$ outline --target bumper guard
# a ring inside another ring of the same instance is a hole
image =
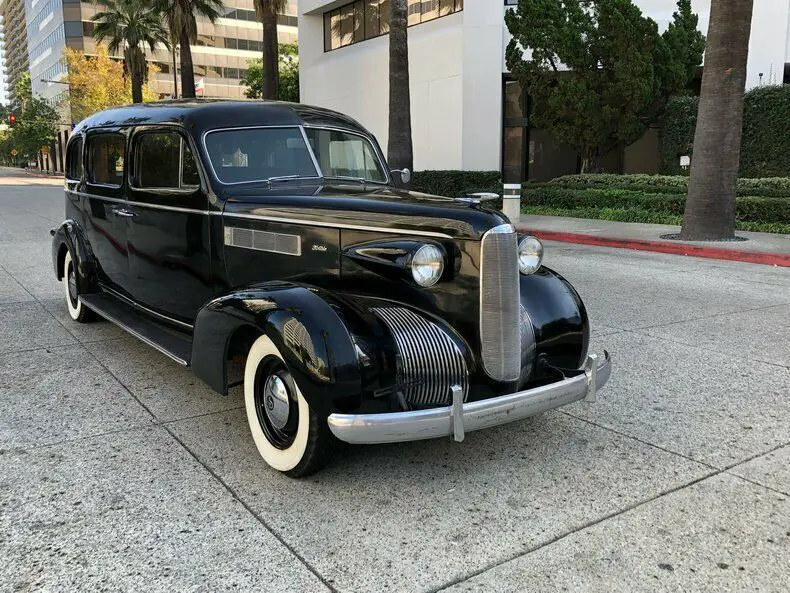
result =
[[[515,393],[464,404],[462,400],[462,389],[457,386],[452,386],[452,406],[415,411],[375,414],[331,414],[328,419],[330,430],[339,440],[356,444],[376,444],[420,440],[452,435],[456,441],[463,441],[465,433],[519,420],[581,400],[595,402],[597,390],[604,386],[611,374],[611,356],[604,351],[604,360],[599,365],[597,354],[588,355],[586,363],[580,374],[554,383]]]

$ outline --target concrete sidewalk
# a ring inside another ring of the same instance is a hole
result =
[[[680,227],[671,225],[646,224],[552,216],[522,215],[517,226],[521,230],[530,232],[543,239],[571,243],[585,244],[720,259],[784,266],[790,266],[790,235],[756,232],[737,231],[736,235],[748,240],[727,242],[694,242],[662,239],[662,235],[680,233]]]

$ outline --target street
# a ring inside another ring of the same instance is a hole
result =
[[[568,278],[585,300],[593,327],[591,350],[613,354],[613,376],[594,404],[580,403],[525,421],[471,434],[460,444],[447,439],[381,446],[345,447],[329,468],[305,480],[291,480],[266,467],[253,445],[238,386],[226,398],[214,393],[188,371],[107,321],[81,325],[71,321],[52,269],[49,230],[63,221],[63,181],[39,179],[8,169],[0,171],[0,544],[0,591],[225,591],[613,591],[788,591],[790,582],[790,269],[770,266],[547,242],[546,264]]]

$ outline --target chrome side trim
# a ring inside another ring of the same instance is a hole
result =
[[[203,210],[149,203],[142,202],[130,201],[124,199],[98,195],[66,189],[67,193],[91,199],[96,199],[113,203],[117,203],[126,205],[152,209],[206,215],[213,214],[214,211]],[[217,215],[222,212],[216,211]]]
[[[252,214],[225,212],[213,211],[208,214],[218,216],[285,223],[332,228],[354,230],[371,231],[399,235],[406,235],[424,237],[432,237],[446,239],[454,239],[451,235],[443,233],[409,229],[402,229],[348,224],[332,223],[320,221],[299,219],[285,218]]]
[[[131,306],[164,321],[192,331],[193,329],[193,325],[177,320],[157,312],[145,306],[140,304],[120,293],[111,287],[104,284],[101,284],[102,289],[118,299]]]
[[[456,429],[460,427],[467,433],[519,420],[584,399],[604,386],[611,375],[611,357],[605,351],[603,363],[598,364],[595,356],[590,356],[585,367],[578,375],[550,384],[511,394],[463,404],[460,416],[461,420],[457,420],[458,412],[453,406],[406,412],[375,414],[331,414],[328,418],[328,424],[332,433],[340,440],[356,444],[372,444],[411,441],[456,435]]]
[[[301,256],[301,237],[297,235],[270,232],[252,229],[225,226],[224,231],[224,244],[228,246],[294,256]]]
[[[460,397],[465,401],[469,388],[468,370],[463,354],[446,331],[431,321],[403,307],[377,307],[370,310],[389,330],[395,342],[398,355],[396,363],[396,382],[402,386],[402,395],[407,402],[418,406],[433,405],[447,405],[451,403],[449,385],[456,385],[460,390]]]

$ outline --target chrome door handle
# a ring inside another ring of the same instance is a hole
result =
[[[112,209],[112,213],[117,216],[119,216],[129,218],[136,216],[136,214],[130,211],[123,209]]]

